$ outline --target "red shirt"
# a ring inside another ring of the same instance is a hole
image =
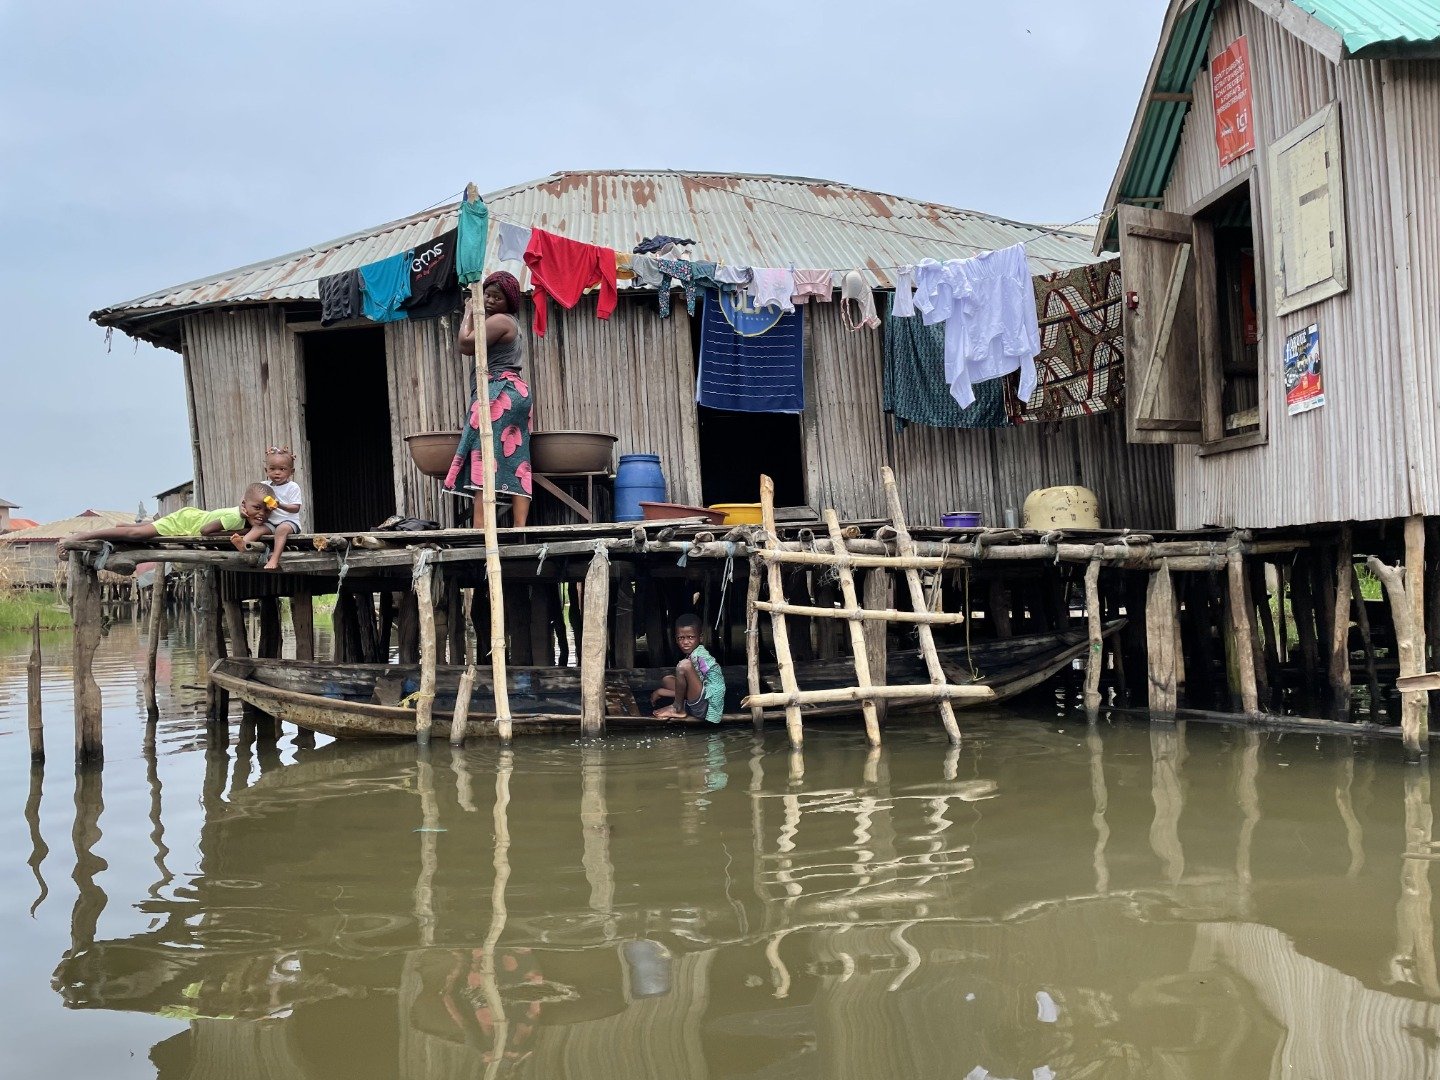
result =
[[[548,298],[552,298],[564,308],[573,308],[587,288],[598,284],[600,288],[597,316],[607,320],[617,305],[616,258],[614,250],[575,241],[534,228],[524,256],[535,293],[534,332],[543,337],[547,326]]]

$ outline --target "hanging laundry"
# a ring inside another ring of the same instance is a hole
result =
[[[741,334],[726,312],[727,300],[714,290],[707,290],[703,298],[699,371],[696,386],[696,402],[702,406],[730,411],[796,413],[804,411],[803,352],[803,317],[796,313],[780,314],[771,328],[757,335]]]
[[[733,266],[719,263],[713,276],[714,280],[723,291],[729,293],[745,292],[753,281],[753,272],[750,267]]]
[[[635,274],[632,268],[632,254],[616,251],[616,273],[617,281],[621,280],[630,281],[635,279]]]
[[[852,270],[846,273],[842,281],[840,308],[841,320],[846,329],[853,332],[862,328],[879,328],[880,321],[877,315],[872,291],[858,270]]]
[[[696,289],[722,289],[724,284],[715,277],[719,266],[715,262],[703,260],[691,260],[693,279]]]
[[[664,318],[670,316],[672,279],[680,282],[683,286],[687,312],[691,315],[695,315],[696,288],[694,266],[689,260],[681,260],[656,257],[654,261],[662,279],[658,294],[660,316]]]
[[[361,279],[363,314],[370,320],[383,323],[407,319],[407,314],[402,305],[410,294],[410,263],[414,251],[408,251],[361,267],[359,273]]]
[[[515,223],[502,221],[497,228],[497,249],[496,256],[499,261],[508,261],[523,262],[524,253],[529,243],[532,229]]]
[[[451,230],[416,248],[410,263],[410,295],[403,305],[410,319],[424,319],[453,313],[462,306],[463,292],[455,273],[455,259],[458,230]]]
[[[361,282],[359,270],[350,270],[321,278],[317,285],[321,304],[321,326],[329,326],[336,322],[362,317],[363,312]]]
[[[1035,360],[1037,374],[1036,387],[1028,399],[1019,398],[1018,375],[1007,377],[1007,407],[1013,423],[1057,421],[1122,408],[1124,388],[1123,292],[1119,259],[1034,277],[1034,294],[1040,329],[1040,351]]]
[[[647,288],[659,289],[665,279],[660,270],[656,257],[649,255],[630,255],[630,266],[637,286]]]
[[[996,428],[1009,426],[1005,380],[992,380],[976,385],[976,402],[963,409],[951,394],[945,373],[943,325],[924,325],[920,319],[898,315],[898,305],[892,298],[884,326],[883,409],[894,417],[895,431],[902,432],[910,422],[938,428]]]
[[[792,270],[781,268],[758,268],[752,268],[752,279],[746,290],[750,297],[754,306],[758,308],[777,306],[782,312],[789,313],[794,311],[794,305],[791,299],[795,291],[794,276]]]
[[[665,249],[670,248],[693,246],[697,242],[692,239],[684,239],[661,234],[654,237],[647,237],[633,247],[632,254],[666,254]]]
[[[488,209],[481,199],[461,202],[459,207],[456,270],[459,283],[466,286],[485,277],[485,263],[489,218]]]
[[[1035,313],[1034,294],[1023,243],[968,259],[949,261],[941,265],[927,259],[916,265],[916,306],[926,324],[944,323],[946,372],[952,394],[963,407],[975,401],[974,385],[1018,370],[1020,374],[1018,393],[1025,401],[1033,394],[1036,381],[1034,358],[1039,349],[1039,331]]]
[[[915,315],[914,294],[914,266],[903,266],[895,269],[894,274],[895,287],[893,311],[893,315],[899,317],[909,317]]]
[[[572,240],[535,228],[524,256],[534,291],[534,333],[544,336],[548,319],[548,299],[553,299],[566,309],[573,308],[586,289],[596,285],[600,287],[597,309],[597,318],[609,319],[617,304],[616,263],[614,250]]]
[[[832,301],[833,287],[832,272],[827,269],[797,269],[793,271],[794,291],[791,302],[796,305],[808,303],[810,297],[815,297],[818,301],[828,303]]]

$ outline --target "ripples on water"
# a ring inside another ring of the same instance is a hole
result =
[[[119,624],[100,650],[107,764],[77,775],[70,765],[70,690],[64,634],[46,638],[45,694],[51,762],[41,777],[26,766],[24,638],[0,637],[0,887],[8,976],[0,990],[0,1076],[49,1077],[639,1077],[1415,1077],[1440,1075],[1440,1016],[1430,872],[1434,851],[1428,769],[1406,769],[1395,745],[1182,725],[1086,724],[1042,699],[1028,712],[968,717],[965,745],[952,750],[932,728],[890,733],[882,751],[868,751],[858,733],[818,733],[794,756],[778,732],[529,741],[418,755],[413,745],[299,745],[237,721],[229,748],[207,749],[192,649],[183,629],[161,654],[161,718],[150,754],[135,671],[144,648],[132,625]]]

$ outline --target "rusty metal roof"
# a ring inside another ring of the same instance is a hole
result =
[[[520,263],[498,263],[493,234],[499,220],[540,228],[577,240],[628,251],[644,237],[662,234],[696,239],[695,257],[740,265],[861,269],[873,287],[892,287],[889,269],[925,258],[961,258],[1025,241],[1034,272],[1067,268],[1094,260],[1087,237],[935,204],[809,178],[722,173],[624,170],[563,172],[483,196],[491,212],[490,268],[511,269],[528,290],[528,277]],[[415,247],[456,226],[457,204],[452,203],[274,258],[114,304],[91,315],[99,324],[131,329],[155,314],[212,305],[317,300],[320,277],[359,267]]]
[[[54,542],[77,533],[115,526],[135,523],[137,519],[133,512],[88,509],[76,516],[0,534],[0,544]]]

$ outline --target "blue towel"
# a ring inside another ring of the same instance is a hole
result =
[[[401,304],[410,297],[410,264],[413,257],[412,250],[360,267],[363,312],[366,318],[376,322],[398,321],[408,317]]]
[[[743,412],[798,413],[804,411],[803,358],[803,322],[800,312],[783,314],[761,333],[742,335],[727,317],[720,298],[714,290],[706,290],[701,318],[700,362],[695,401],[705,407]]]

